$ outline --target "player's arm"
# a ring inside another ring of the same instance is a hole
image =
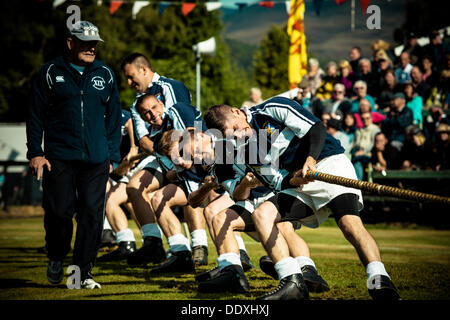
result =
[[[212,176],[207,176],[209,177],[206,177],[203,183],[200,187],[200,188],[189,194],[188,199],[188,204],[194,208],[198,207],[205,203],[205,201],[211,198],[211,192],[212,192],[219,187],[215,180],[216,179]]]
[[[251,190],[256,187],[258,186],[262,186],[262,184],[253,173],[249,172],[242,178],[242,179],[239,184],[236,185],[232,194],[232,198],[237,201],[245,200],[249,198]]]

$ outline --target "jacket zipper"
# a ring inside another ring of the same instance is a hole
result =
[[[81,90],[81,139],[82,155],[82,159],[86,159],[86,155],[84,151],[84,129],[85,125],[84,120],[84,105],[83,90]]]

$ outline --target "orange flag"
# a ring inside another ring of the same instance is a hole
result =
[[[182,12],[184,16],[186,16],[195,8],[196,4],[194,3],[182,3]]]
[[[118,9],[121,5],[122,5],[123,1],[111,1],[110,6],[110,15],[113,15]]]
[[[287,32],[290,37],[289,62],[288,72],[290,89],[295,88],[302,79],[302,78],[307,72],[307,64],[306,41],[304,30],[304,20],[305,5],[304,0],[291,0],[290,12],[287,27]]]

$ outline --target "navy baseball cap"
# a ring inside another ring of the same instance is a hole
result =
[[[73,27],[69,29],[68,36],[74,36],[78,38],[79,40],[84,41],[100,41],[105,42],[100,37],[98,28],[95,25],[88,21],[78,21],[71,26]]]

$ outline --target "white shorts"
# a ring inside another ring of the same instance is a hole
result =
[[[244,200],[235,202],[235,205],[242,207],[248,211],[248,212],[253,213],[260,205],[273,196],[274,196],[274,193],[271,192],[266,195],[252,200]]]
[[[358,196],[359,210],[363,209],[363,200],[361,190],[324,182],[320,181],[314,181],[297,188],[286,189],[281,192],[295,197],[303,202],[313,210],[314,214],[299,221],[307,227],[316,228],[325,220],[330,216],[331,210],[325,206],[336,197],[345,193],[351,193]],[[318,172],[326,173],[357,180],[356,174],[353,165],[347,156],[343,154],[338,154],[323,159],[316,164]]]
[[[151,162],[156,160],[156,157],[152,155],[149,155],[141,160],[135,167],[130,170],[129,171],[127,174],[117,181],[119,182],[128,184],[132,177],[140,171],[145,167]]]
[[[166,157],[161,155],[157,155],[157,157],[153,155],[153,159],[146,164],[144,168],[147,169],[153,169],[163,174],[168,173],[166,172],[174,168],[173,163]]]

